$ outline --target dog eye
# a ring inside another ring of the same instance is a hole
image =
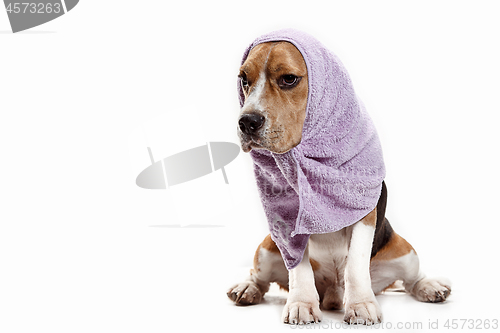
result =
[[[248,89],[249,84],[248,80],[245,74],[240,74],[239,77],[240,78],[242,87],[246,89],[247,87]]]
[[[292,75],[288,74],[290,75],[285,75],[281,76],[278,82],[278,85],[282,88],[286,89],[295,87],[299,82],[301,78],[294,75]]]

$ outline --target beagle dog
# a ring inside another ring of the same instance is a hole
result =
[[[254,258],[253,268],[245,281],[230,288],[226,295],[238,305],[259,304],[273,281],[289,292],[282,316],[282,322],[292,324],[301,324],[321,321],[322,315],[321,310],[345,310],[344,321],[351,324],[376,324],[382,321],[381,310],[375,295],[394,285],[396,281],[401,281],[406,291],[422,302],[444,302],[452,290],[448,281],[426,278],[419,266],[419,259],[413,247],[392,229],[385,216],[387,189],[383,183],[381,196],[375,209],[358,222],[333,233],[311,234],[301,262],[294,268],[288,271],[278,248],[269,234],[257,248]],[[308,93],[308,70],[302,54],[292,43],[285,41],[259,43],[250,52],[240,69],[239,75],[245,99],[238,122],[242,149],[247,152],[257,148],[280,154],[288,151],[300,143],[306,112]]]

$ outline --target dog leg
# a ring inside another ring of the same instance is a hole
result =
[[[436,303],[445,301],[451,292],[451,283],[446,279],[442,278],[438,279],[432,278],[426,278],[419,266],[419,259],[415,251],[413,251],[405,256],[404,265],[404,270],[405,274],[403,278],[403,284],[407,292],[411,293],[416,299],[422,302],[429,302]]]
[[[255,254],[254,261],[254,268],[250,271],[250,275],[245,281],[231,287],[227,292],[227,296],[238,305],[251,305],[260,303],[264,295],[269,290],[270,282],[276,282],[285,289],[288,289],[288,272],[285,266],[279,251],[269,234],[259,246]]]
[[[289,271],[289,294],[283,313],[282,318],[284,323],[295,324],[304,324],[321,321],[322,315],[319,306],[319,297],[315,286],[314,275],[309,258],[308,247],[306,247],[303,258],[297,267]]]
[[[382,317],[380,307],[371,288],[370,267],[370,263],[371,249],[374,235],[376,219],[376,210],[374,210],[363,219],[354,225],[352,230],[352,234],[345,271],[345,291],[344,298],[345,310],[344,321],[351,324],[362,324],[371,325],[381,322]]]
[[[429,302],[436,303],[445,301],[451,292],[451,286],[450,282],[443,278],[438,279],[424,278],[415,284],[415,285],[410,291],[413,296],[418,300],[424,302]]]
[[[411,294],[418,300],[424,302],[441,302],[445,300],[451,292],[451,284],[445,279],[434,279],[426,278],[420,268],[418,256],[412,246],[402,237],[394,233],[389,241],[383,249],[372,258],[371,267],[372,287],[375,293],[379,293],[396,280],[402,280],[406,291]]]

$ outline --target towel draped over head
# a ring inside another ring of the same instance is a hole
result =
[[[301,53],[306,63],[308,74],[308,99],[301,143],[284,154],[273,153],[262,149],[253,149],[250,153],[254,163],[254,170],[258,188],[267,218],[272,239],[279,248],[287,269],[292,269],[301,262],[310,234],[330,233],[351,225],[360,220],[375,208],[381,193],[382,183],[385,173],[381,147],[375,128],[362,103],[356,96],[348,73],[338,58],[318,41],[309,35],[299,31],[287,29],[269,33],[258,38],[244,51],[243,64],[252,48],[261,43],[276,41],[286,41],[292,43]],[[240,105],[244,105],[245,98],[239,85]]]

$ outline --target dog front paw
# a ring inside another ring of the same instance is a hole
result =
[[[284,323],[291,324],[301,324],[316,323],[320,322],[322,318],[322,314],[319,308],[319,302],[315,300],[316,301],[306,302],[297,301],[293,302],[287,302],[283,311],[282,319]]]
[[[346,304],[345,309],[344,321],[349,324],[356,324],[373,325],[382,322],[382,315],[379,304],[376,300],[371,301],[356,303]]]
[[[260,303],[262,299],[262,293],[257,284],[250,281],[246,281],[241,283],[234,286],[227,291],[227,296],[238,305],[251,305]]]

